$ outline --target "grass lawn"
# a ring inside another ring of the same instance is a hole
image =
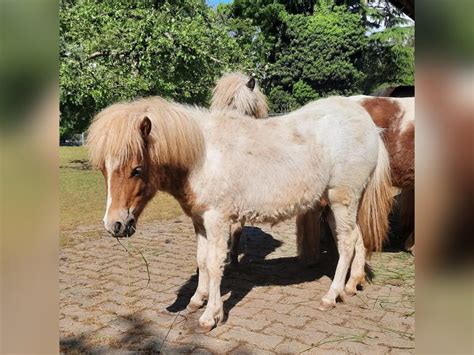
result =
[[[87,162],[87,150],[83,147],[60,147],[59,151],[60,155],[60,241],[62,246],[69,242],[70,236],[83,226],[85,230],[97,230],[102,231],[102,220],[105,209],[106,196],[104,179],[100,171],[90,169]],[[179,204],[175,201],[173,197],[163,193],[158,193],[156,197],[150,203],[145,210],[140,218],[139,223],[145,223],[175,217],[182,213]]]

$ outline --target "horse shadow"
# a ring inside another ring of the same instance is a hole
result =
[[[242,234],[239,247],[240,262],[236,267],[228,263],[225,267],[221,285],[221,295],[224,296],[230,293],[230,295],[224,303],[224,311],[226,315],[255,287],[266,286],[285,286],[314,281],[328,275],[332,280],[336,268],[337,260],[330,248],[325,248],[323,242],[323,252],[321,262],[315,267],[305,267],[294,257],[283,257],[271,259],[265,258],[284,244],[280,241],[275,239],[269,234],[256,227],[245,227]],[[198,281],[198,272],[190,277],[180,288],[174,302],[165,309],[171,312],[176,312],[184,310],[188,304],[197,287]]]

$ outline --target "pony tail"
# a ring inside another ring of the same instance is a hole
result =
[[[314,210],[311,209],[297,216],[296,220],[297,252],[298,258],[305,266],[311,266],[318,263],[320,258],[320,227],[321,209],[318,205]]]
[[[361,201],[358,216],[358,221],[368,256],[374,251],[381,251],[384,243],[387,238],[388,228],[389,224],[388,217],[392,207],[393,201],[392,187],[390,175],[390,165],[389,156],[385,146],[379,135],[379,148],[377,164],[364,191]]]

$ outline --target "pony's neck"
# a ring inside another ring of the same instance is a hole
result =
[[[168,193],[174,197],[179,203],[185,213],[189,216],[200,214],[206,207],[197,204],[195,195],[191,187],[189,180],[189,176],[190,172],[188,168],[163,165],[156,168],[156,178],[158,182],[158,189]]]

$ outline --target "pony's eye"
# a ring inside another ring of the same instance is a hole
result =
[[[137,167],[132,170],[132,172],[131,176],[134,177],[140,177],[142,172],[142,167],[139,166]]]

